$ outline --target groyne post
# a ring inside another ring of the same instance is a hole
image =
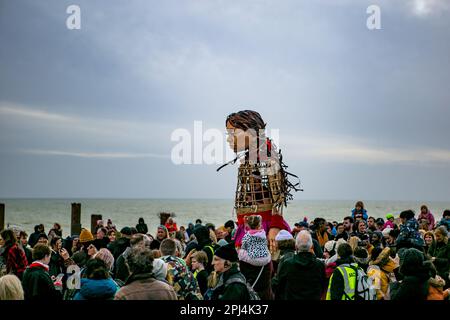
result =
[[[79,203],[72,203],[71,206],[71,235],[79,235],[81,231],[81,204]]]
[[[0,203],[0,231],[4,229],[5,225],[5,205],[4,203]]]

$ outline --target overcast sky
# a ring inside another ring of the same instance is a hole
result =
[[[285,162],[290,170],[301,177],[305,191],[296,195],[296,199],[450,200],[450,143],[448,127],[450,116],[450,0],[411,0],[379,1],[351,0],[331,1],[269,0],[88,1],[0,0],[0,197],[232,198],[235,187],[237,168],[229,166],[216,174],[217,165],[174,165],[170,156],[175,143],[169,138],[175,129],[184,128],[193,133],[194,121],[203,121],[203,129],[216,128],[225,132],[224,122],[227,114],[243,109],[253,109],[260,112],[270,129],[278,129]],[[81,30],[68,30],[66,7],[75,3],[81,7]],[[377,3],[381,9],[381,31],[366,28],[367,7]]]

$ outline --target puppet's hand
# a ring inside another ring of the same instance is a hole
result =
[[[269,229],[268,235],[269,249],[271,253],[272,254],[277,251],[277,242],[275,241],[275,237],[276,237],[280,230],[279,228],[273,228],[275,227]]]

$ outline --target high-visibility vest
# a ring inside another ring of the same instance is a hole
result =
[[[340,271],[342,275],[344,283],[344,294],[342,295],[341,300],[354,300],[355,298],[356,280],[356,271],[353,267],[352,269],[349,264],[345,264],[338,266],[336,269]],[[326,297],[326,300],[331,300],[331,290],[330,290],[333,279],[333,275],[332,275],[329,282],[329,285]]]

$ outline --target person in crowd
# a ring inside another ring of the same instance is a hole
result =
[[[41,233],[38,237],[37,244],[49,245],[49,240],[48,236],[44,233]]]
[[[24,251],[19,247],[17,239],[15,233],[10,229],[6,229],[0,232],[0,237],[1,257],[4,262],[6,266],[6,273],[11,273],[15,275],[20,279],[22,279],[22,276],[28,264],[28,262]]]
[[[390,300],[389,286],[395,279],[395,271],[399,266],[396,260],[393,259],[390,255],[390,249],[389,247],[382,249],[381,247],[377,247],[373,249],[370,259],[369,266],[367,270],[367,275],[373,280],[373,284],[376,290],[377,300]]]
[[[343,240],[348,240],[348,235],[345,231],[345,228],[343,223],[338,223],[336,227],[336,234],[335,239],[336,241],[341,238],[345,239]]]
[[[186,248],[186,252],[189,252],[185,260],[189,266],[190,264],[190,259],[192,250],[200,251],[201,250],[205,252],[208,258],[208,262],[205,266],[207,272],[210,273],[213,269],[212,262],[215,251],[210,237],[209,230],[205,226],[198,224],[194,229],[194,235],[197,242],[190,242]]]
[[[32,250],[28,244],[28,236],[26,232],[24,231],[20,231],[19,236],[19,246],[24,252],[27,259],[28,264],[31,264],[32,260]]]
[[[201,295],[205,295],[207,288],[208,277],[208,273],[205,269],[204,265],[208,263],[208,259],[205,252],[203,251],[197,251],[192,255],[191,260],[191,268],[194,273],[193,274],[198,283],[200,289]]]
[[[430,256],[439,276],[444,279],[447,279],[445,289],[450,288],[449,284],[450,280],[449,278],[450,264],[450,244],[448,240],[448,230],[443,226],[439,226],[435,231],[435,242],[430,247],[428,251],[428,255]]]
[[[348,216],[344,218],[343,223],[345,232],[347,235],[346,241],[347,240],[350,238],[350,234],[353,232],[353,228],[354,220],[351,216]]]
[[[5,275],[0,278],[0,301],[11,300],[24,300],[24,293],[22,285],[20,279],[16,276],[12,274]]]
[[[238,251],[239,262],[240,270],[246,279],[252,286],[262,300],[272,300],[271,277],[273,270],[271,255],[268,248],[268,243],[265,230],[262,227],[262,217],[259,215],[246,216],[246,224],[248,225],[249,229],[241,240],[241,247]]]
[[[273,267],[277,274],[281,266],[285,261],[291,258],[295,255],[295,240],[292,235],[292,234],[285,230],[280,230],[280,231],[275,238],[276,243],[277,241],[278,254],[278,258],[276,261],[272,261],[274,265]],[[272,288],[274,287],[273,282],[274,277],[272,280]]]
[[[228,231],[226,227],[224,226],[219,226],[215,231],[215,233],[217,241],[222,240],[220,239],[225,239],[228,235]]]
[[[34,231],[30,236],[28,242],[28,243],[32,249],[34,246],[38,241],[40,235],[45,232],[44,230],[44,226],[43,224],[39,224],[34,227]]]
[[[49,234],[49,238],[52,233],[52,236],[57,236],[61,238],[62,238],[62,228],[60,224],[56,222],[55,222],[52,229],[50,229]]]
[[[145,242],[143,234],[136,234],[131,237],[130,242],[130,247],[126,248],[124,252],[117,258],[115,266],[114,278],[123,282],[127,282],[126,281],[130,274],[129,268],[126,264],[127,258],[130,253],[132,249],[140,247],[141,248],[145,248]]]
[[[108,245],[110,241],[108,237],[107,236],[107,229],[104,227],[100,227],[102,228],[98,228],[96,234],[96,238],[93,242],[94,246],[99,250],[103,248],[107,248]]]
[[[433,215],[426,205],[422,205],[420,209],[421,210],[417,220],[420,221],[423,219],[427,221],[428,223],[428,231],[430,231],[434,229],[435,225],[435,219]]]
[[[394,229],[395,227],[394,221],[395,221],[394,215],[392,213],[388,213],[386,216],[386,221],[384,225],[383,229],[388,228]]]
[[[327,293],[326,300],[355,300],[356,273],[354,269],[358,267],[354,261],[352,257],[353,253],[352,248],[349,244],[345,243],[341,243],[337,249],[338,259],[336,262],[337,266],[330,279]],[[350,285],[347,288],[346,283]]]
[[[196,227],[197,225],[201,225],[202,224],[202,220],[200,219],[196,219],[195,223]]]
[[[322,218],[316,218],[314,221],[314,232],[312,233],[312,237],[316,240],[317,240],[322,250],[323,250],[325,243],[329,241],[329,240],[333,240],[333,236],[327,232],[327,227],[326,220]]]
[[[90,245],[93,245],[94,239],[94,238],[91,232],[88,230],[84,228],[82,228],[80,233],[79,240],[79,241],[81,245],[81,251],[85,252],[87,254],[88,249]]]
[[[325,269],[325,265],[314,256],[313,249],[313,244],[311,234],[307,231],[303,230],[297,235],[296,244],[297,254],[290,259],[286,260],[280,267],[279,271],[276,276],[277,277],[275,293],[276,299],[287,300],[320,300],[326,282]]]
[[[175,291],[179,300],[202,300],[203,298],[200,292],[200,289],[194,276],[187,266],[184,260],[176,256],[176,245],[174,240],[170,239],[164,239],[161,243],[160,250],[162,255],[161,259],[168,265],[167,276],[166,281],[175,288]]]
[[[354,251],[353,256],[353,258],[355,262],[364,272],[366,272],[369,264],[370,257],[368,251],[365,246],[357,246]]]
[[[64,272],[64,261],[60,254],[60,252],[62,248],[62,241],[60,237],[59,236],[55,236],[51,239],[50,243],[51,253],[51,258],[49,264],[49,274],[51,278],[55,277]]]
[[[400,233],[396,240],[396,246],[398,251],[402,248],[409,248],[413,247],[423,252],[424,245],[424,241],[420,234],[418,230],[418,225],[417,221],[414,217],[415,215],[412,210],[407,210],[400,213],[400,218],[402,222],[400,229]]]
[[[178,228],[176,222],[175,223],[172,217],[169,217],[165,225],[165,226],[167,229],[169,233],[178,231]]]
[[[245,276],[239,271],[238,256],[237,252],[233,244],[229,244],[218,249],[214,254],[213,263],[214,270],[218,275],[217,283],[211,291],[211,300],[227,300],[246,301],[250,299],[250,295],[247,286]]]
[[[151,245],[150,249],[160,249],[160,245],[163,240],[169,238],[169,234],[168,230],[166,226],[161,225],[157,227],[157,232],[156,236],[152,242]]]
[[[402,280],[391,283],[390,288],[390,292],[391,300],[406,301],[415,301],[426,300],[428,294],[430,274],[430,271],[424,263],[424,254],[419,250],[415,248],[404,248],[399,252],[400,262],[400,273],[403,277]]]
[[[229,221],[225,222],[224,226],[227,231],[227,235],[225,238],[225,240],[229,243],[231,243],[233,241],[236,230],[236,225],[233,220],[227,220]]]
[[[112,254],[108,249],[104,248],[101,248],[94,256],[94,258],[97,259],[102,260],[105,264],[107,270],[110,275],[112,276],[112,274],[114,267],[114,262],[115,262],[114,258]]]
[[[367,229],[367,224],[365,220],[358,220],[356,223],[356,231],[351,234],[352,237],[358,237],[360,241],[364,242],[366,246],[369,242],[370,244],[370,238]]]
[[[180,231],[178,231],[182,234],[183,238],[183,243],[186,244],[189,240],[189,235],[185,227],[184,226],[180,226]]]
[[[375,231],[371,234],[370,239],[370,244],[375,248],[379,247],[381,248],[385,247],[383,245],[383,236],[382,232],[378,231]]]
[[[109,243],[111,243],[115,241],[116,241],[118,234],[118,232],[114,230],[108,230],[107,234],[108,240],[109,238]],[[108,245],[107,248],[109,245],[108,243]]]
[[[424,238],[425,245],[424,250],[425,254],[429,254],[429,250],[435,242],[435,239],[434,232],[430,231],[427,231],[426,233],[425,231]]]
[[[186,231],[189,237],[191,237],[192,233],[193,235],[194,228],[194,224],[190,222],[188,225],[188,229],[187,227]]]
[[[368,218],[367,223],[367,228],[369,232],[373,232],[377,230],[376,223],[376,221],[374,217],[372,216]]]
[[[146,223],[145,222],[143,217],[140,217],[138,220],[138,224],[136,226],[137,232],[143,234],[147,234],[148,232],[148,227]]]
[[[31,300],[52,301],[61,300],[62,297],[60,293],[56,288],[48,272],[49,270],[48,264],[49,264],[51,257],[51,249],[46,245],[40,244],[36,244],[33,250],[32,255],[34,262],[28,266],[23,275],[22,284],[24,291],[25,300]]]
[[[430,272],[430,278],[428,281],[428,289],[427,300],[444,300],[449,297],[448,296],[448,290],[444,290],[445,285],[446,281],[439,276],[432,262],[428,260],[427,260],[423,263],[429,268]]]
[[[177,300],[177,295],[173,287],[167,283],[156,279],[153,270],[153,257],[152,252],[149,248],[141,247],[137,247],[132,249],[127,257],[127,264],[129,267],[131,274],[124,286],[119,289],[116,294],[114,300]]]
[[[440,221],[437,226],[445,226],[448,232],[449,231],[450,233],[450,210],[447,209],[443,211],[442,219]]]
[[[115,241],[110,243],[107,248],[110,250],[116,261],[120,255],[130,246],[130,240],[132,235],[132,231],[130,227],[124,227],[120,230],[120,234],[116,233],[116,239]]]
[[[74,300],[112,300],[119,288],[118,286],[110,276],[109,270],[107,266],[104,261],[100,259],[95,258],[88,261],[86,265],[86,269],[83,278],[81,278],[81,284],[79,292],[75,295]]]
[[[364,203],[361,201],[357,201],[354,209],[352,209],[351,215],[354,221],[363,220],[367,221],[368,217],[367,211],[364,207]]]
[[[383,231],[385,222],[383,218],[377,218],[375,222],[376,230],[377,231],[381,232]]]

